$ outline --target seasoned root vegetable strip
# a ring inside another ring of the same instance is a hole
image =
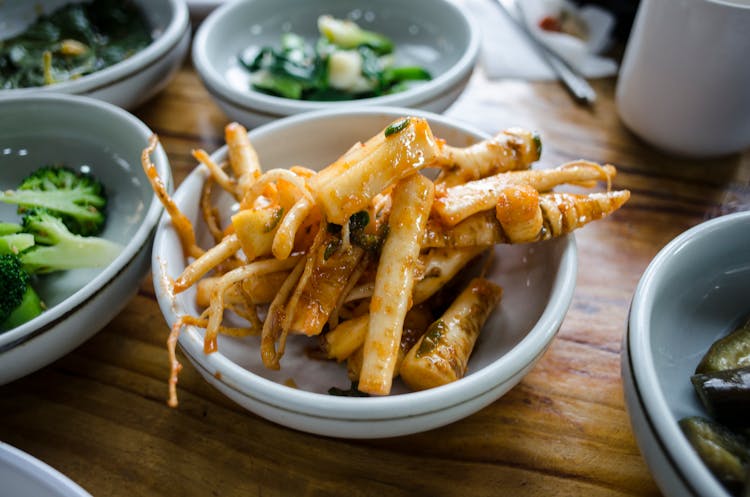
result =
[[[323,213],[329,222],[343,225],[352,214],[368,207],[375,196],[396,182],[435,162],[438,147],[427,122],[422,118],[409,117],[396,121],[361,146],[353,149],[317,174],[310,182],[311,188]]]
[[[200,203],[204,221],[215,243],[219,243],[223,239],[224,235],[220,227],[219,218],[219,213],[217,208],[211,204],[211,200],[213,188],[215,181],[213,177],[208,177],[204,183],[202,189]]]
[[[313,267],[300,280],[287,308],[290,332],[311,336],[320,334],[331,313],[336,307],[343,291],[349,281],[351,275],[357,268],[364,254],[364,249],[353,245],[339,247],[342,243],[340,237],[329,233],[315,252],[307,255],[313,260]]]
[[[251,279],[247,279],[241,282],[241,290],[246,300],[255,305],[259,305],[270,304],[283,285],[289,274],[288,272],[275,272],[256,277]]]
[[[224,301],[226,290],[236,283],[259,275],[281,271],[288,270],[297,263],[297,257],[291,258],[284,261],[280,261],[273,259],[253,262],[233,270],[223,275],[212,291],[208,313],[208,321],[204,341],[204,352],[207,354],[217,351],[217,338],[224,314]]]
[[[269,304],[278,292],[289,273],[287,272],[277,272],[257,276],[253,278],[244,280],[237,285],[230,287],[225,294],[225,303],[228,305],[241,304],[260,305]],[[201,279],[196,285],[196,304],[200,307],[207,307],[210,302],[210,296],[211,292],[221,277],[214,276]]]
[[[321,344],[323,351],[328,358],[335,359],[340,362],[346,359],[363,345],[369,324],[369,314],[364,315],[345,321],[324,335]]]
[[[425,301],[433,295],[452,278],[469,262],[492,244],[480,245],[475,246],[472,242],[466,245],[458,248],[435,248],[420,256],[420,266],[424,267],[421,278],[415,282],[412,296],[413,306]],[[374,290],[374,282],[367,282],[356,287],[352,288],[343,301],[347,302],[371,297]]]
[[[197,258],[201,256],[204,251],[197,244],[193,226],[189,219],[181,212],[169,195],[163,182],[159,176],[155,165],[151,162],[150,157],[158,144],[158,138],[155,134],[150,136],[148,146],[142,151],[141,162],[144,171],[155,193],[169,215],[179,238],[185,255]]]
[[[237,188],[235,179],[228,176],[224,171],[221,166],[217,165],[203,149],[192,150],[193,157],[204,165],[209,170],[212,179],[226,191],[233,195],[238,200],[242,198],[236,195]]]
[[[422,242],[422,248],[465,248],[478,246],[487,247],[501,243],[507,243],[507,239],[493,211],[488,210],[470,216],[454,226],[447,226],[438,219],[430,218]]]
[[[488,247],[472,247],[456,249],[432,249],[427,254],[420,257],[420,264],[425,268],[421,279],[414,284],[412,300],[415,306],[425,301],[433,295],[460,271],[469,262]],[[322,347],[327,357],[341,361],[347,358],[364,343],[369,321],[369,315],[364,315],[344,322],[325,334]],[[368,284],[353,290],[358,298],[372,297],[372,287]],[[407,313],[406,321],[415,312],[414,308]]]
[[[236,179],[236,189],[237,197],[241,199],[250,189],[252,185],[262,172],[257,154],[249,139],[246,129],[235,121],[225,126],[225,140],[227,144],[228,150],[229,163]]]
[[[285,319],[285,306],[294,288],[297,284],[306,266],[306,260],[300,257],[294,268],[289,274],[271,303],[269,307],[266,319],[263,325],[261,337],[261,358],[264,366],[270,369],[276,370],[280,369],[279,361],[284,352],[286,335],[282,328],[282,324]],[[293,260],[292,256],[284,261]],[[276,344],[278,340],[280,342],[278,348]]]
[[[594,193],[587,195],[583,195],[568,193],[548,193],[540,196],[540,205],[545,220],[542,240],[563,235],[583,226],[590,222],[607,216],[622,206],[630,197],[630,192],[626,190],[601,193]]]
[[[231,218],[235,233],[240,242],[243,252],[249,261],[271,254],[273,240],[284,211],[282,206],[275,205],[259,208],[241,210]]]
[[[200,278],[237,253],[241,246],[239,239],[235,234],[229,234],[221,242],[204,253],[185,268],[182,273],[174,282],[174,293],[180,293],[186,290],[196,283]]]
[[[196,304],[200,307],[209,307],[211,293],[218,283],[219,283],[220,277],[207,277],[209,278],[204,278],[197,282],[196,287]],[[226,305],[245,303],[245,298],[242,292],[241,285],[237,284],[232,286],[225,291],[224,300]]]
[[[434,318],[429,311],[421,307],[413,307],[407,314],[405,318],[395,366],[393,373],[393,378],[398,376],[402,362],[409,351],[425,332]],[[347,372],[348,376],[351,381],[359,381],[364,355],[363,347],[359,347],[350,354],[347,358]]]
[[[287,182],[286,189],[293,188],[298,192],[299,196],[305,196],[312,200],[312,196],[308,190],[305,178],[299,176],[290,170],[277,168],[269,170],[258,178],[249,188],[243,197],[240,204],[240,209],[246,209],[254,207],[256,201],[267,189],[271,185],[283,182]],[[280,187],[277,184],[276,189]]]
[[[272,244],[272,254],[278,259],[286,259],[291,253],[294,246],[295,237],[298,231],[314,207],[313,201],[306,197],[302,197],[295,203],[281,221],[279,227],[274,236]]]
[[[473,246],[473,247],[454,249],[432,249],[425,255],[421,257],[424,268],[423,277],[414,285],[413,302],[416,306],[425,301],[433,295],[457,274],[467,264],[487,248],[483,246]]]
[[[497,218],[497,206],[494,212],[490,210],[474,214],[453,227],[446,226],[438,220],[431,218],[422,241],[422,249],[439,247],[456,248],[493,245],[503,243],[522,243],[526,241],[540,241],[563,235],[581,227],[592,221],[605,217],[620,208],[630,198],[630,192],[625,190],[602,193],[595,193],[584,195],[565,193],[547,193],[539,195],[537,209],[541,212],[543,223],[536,237],[531,240],[512,240]],[[513,216],[503,211],[504,222],[513,222]],[[529,228],[525,221],[521,219],[522,226]]]
[[[597,164],[584,161],[577,161],[552,169],[545,169],[507,172],[448,188],[437,195],[433,207],[435,212],[446,225],[452,226],[478,212],[494,208],[502,192],[510,185],[528,185],[538,191],[547,191],[557,185],[566,183],[584,186],[593,186],[593,182],[600,181],[611,181],[617,171],[610,165],[601,166]]]
[[[393,205],[388,223],[389,231],[381,252],[381,261],[388,261],[378,265],[373,296],[370,305],[370,320],[364,346],[364,355],[359,390],[376,395],[386,395],[390,392],[405,315],[411,305],[411,298],[421,242],[434,196],[434,185],[430,180],[419,174],[414,174],[397,183],[392,195]]]
[[[443,170],[436,180],[436,184],[448,187],[479,179],[502,172],[527,169],[531,164],[539,159],[541,154],[541,140],[538,134],[517,128],[510,128],[499,133],[491,139],[485,140],[464,148],[453,147],[446,144],[442,146],[438,164]]]
[[[477,339],[485,322],[501,298],[502,290],[499,286],[483,278],[474,278],[446,311],[443,316],[432,324],[424,335],[409,351],[401,365],[400,372],[402,380],[413,390],[422,390],[446,384],[462,378],[466,372],[468,361]]]
[[[543,215],[539,203],[539,192],[530,185],[511,185],[504,188],[499,192],[496,208],[496,217],[500,223],[510,243],[516,243],[533,242],[542,235]]]

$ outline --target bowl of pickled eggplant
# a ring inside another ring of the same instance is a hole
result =
[[[406,2],[391,0],[376,2],[329,0],[313,2],[258,0],[251,2],[231,2],[215,11],[205,20],[196,33],[192,51],[193,63],[203,82],[218,104],[230,118],[250,127],[296,113],[339,106],[385,105],[415,108],[436,112],[444,111],[464,89],[473,70],[479,47],[478,31],[461,6],[447,0],[422,0]]]
[[[187,7],[181,0],[146,1],[142,0],[46,0],[35,2],[13,1],[0,2],[0,95],[22,95],[39,92],[52,92],[90,96],[126,108],[133,108],[155,94],[167,84],[183,60],[189,46],[190,28]]]
[[[622,370],[627,408],[639,447],[658,485],[665,495],[730,497],[750,495],[750,297],[750,212],[739,212],[706,221],[682,233],[661,250],[645,271],[634,294],[623,350]]]

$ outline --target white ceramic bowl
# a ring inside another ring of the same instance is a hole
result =
[[[22,97],[0,97],[0,190],[15,188],[21,179],[40,166],[61,163],[74,168],[88,164],[92,173],[105,184],[109,201],[107,222],[102,237],[121,243],[125,248],[110,265],[102,269],[81,269],[45,276],[35,288],[49,308],[39,316],[16,328],[0,334],[0,384],[6,383],[38,369],[71,351],[108,323],[127,303],[149,270],[151,244],[162,207],[154,195],[140,164],[140,152],[146,145],[151,132],[141,121],[118,107],[85,97],[39,93]],[[154,161],[166,182],[171,178],[167,157],[161,148],[154,155]],[[0,203],[0,220],[18,221],[15,206]]]
[[[623,349],[622,370],[627,406],[634,432],[644,457],[660,489],[668,496],[730,497],[728,493],[712,475],[692,448],[678,425],[678,421],[684,417],[695,415],[707,416],[694,392],[690,379],[698,363],[713,342],[739,325],[750,312],[750,211],[721,217],[705,222],[681,234],[660,251],[644,273],[634,294]]]
[[[331,436],[355,438],[377,438],[418,432],[444,425],[469,415],[496,400],[519,381],[534,365],[555,335],[569,306],[574,291],[577,263],[574,237],[566,237],[539,244],[497,247],[495,264],[489,276],[505,288],[503,300],[488,322],[471,358],[467,376],[451,384],[420,392],[408,392],[398,381],[391,396],[363,398],[334,397],[326,393],[330,387],[349,388],[344,364],[308,359],[303,349],[310,343],[301,337],[291,337],[279,371],[269,371],[261,365],[257,338],[237,339],[220,336],[218,352],[207,355],[203,353],[203,330],[192,327],[185,328],[180,337],[181,348],[208,382],[239,404],[267,419],[300,430]],[[466,145],[487,137],[482,132],[437,115],[400,108],[364,108],[357,110],[330,110],[293,116],[253,130],[249,135],[265,169],[289,167],[298,163],[318,170],[330,163],[357,141],[369,138],[399,116],[419,114],[427,118],[435,134],[453,144]],[[164,286],[165,276],[176,278],[186,266],[182,248],[169,219],[165,216],[158,227],[152,263],[156,290],[161,309],[170,327],[181,314],[199,315],[193,290],[173,296]],[[196,202],[208,172],[201,166],[189,175],[175,194],[175,200],[186,215],[194,221],[200,218]],[[212,154],[215,161],[227,156],[225,147]],[[299,388],[290,388],[283,383],[292,378]],[[222,211],[228,214],[232,201],[223,203]],[[205,240],[205,228],[198,231]]]
[[[479,47],[479,32],[461,6],[446,0],[383,0],[376,2],[341,0],[327,0],[312,2],[301,2],[294,0],[254,0],[243,2],[230,2],[216,10],[205,20],[196,33],[192,51],[193,63],[205,85],[218,104],[230,118],[251,127],[282,117],[302,112],[336,107],[351,108],[365,105],[400,106],[440,112],[446,109],[458,96],[466,85],[474,67]],[[249,73],[239,66],[236,56],[249,46],[278,46],[281,33],[290,31],[301,35],[312,41],[318,38],[316,19],[323,14],[354,19],[364,28],[380,32],[390,37],[395,42],[397,65],[421,65],[433,75],[432,81],[416,84],[406,91],[390,95],[342,102],[301,101],[268,95],[250,88]]]
[[[187,7],[183,0],[135,0],[152,27],[155,39],[149,46],[127,59],[111,66],[75,80],[42,87],[5,90],[0,90],[0,95],[23,96],[41,92],[47,93],[52,92],[90,96],[131,110],[166,87],[184,59],[190,44],[190,25]],[[0,1],[0,39],[11,37],[21,32],[37,18],[40,8],[46,13],[66,4],[83,0],[48,0],[32,2],[20,0]]]
[[[0,441],[0,480],[3,484],[2,493],[9,496],[60,497],[91,497],[89,493],[58,471],[41,461],[20,450]]]

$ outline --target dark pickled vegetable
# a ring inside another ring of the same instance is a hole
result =
[[[692,375],[691,380],[701,401],[711,415],[721,422],[736,427],[750,427],[750,367]]]
[[[731,492],[738,493],[743,489],[750,460],[750,445],[746,438],[733,432],[722,425],[713,421],[699,417],[689,417],[683,419],[679,422],[680,426],[693,447],[710,470]]]
[[[87,2],[67,4],[48,14],[41,16],[22,33],[12,38],[0,41],[0,89],[9,89],[42,86],[75,79],[105,68],[126,59],[150,44],[153,38],[144,16],[132,1],[112,0],[95,0]]]
[[[713,343],[696,368],[696,373],[708,373],[750,366],[750,320],[742,327]]]

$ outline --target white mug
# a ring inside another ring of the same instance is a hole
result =
[[[644,140],[668,152],[693,157],[706,157],[738,152],[750,147],[750,0],[641,0],[624,56],[616,90],[616,103],[623,123]]]

